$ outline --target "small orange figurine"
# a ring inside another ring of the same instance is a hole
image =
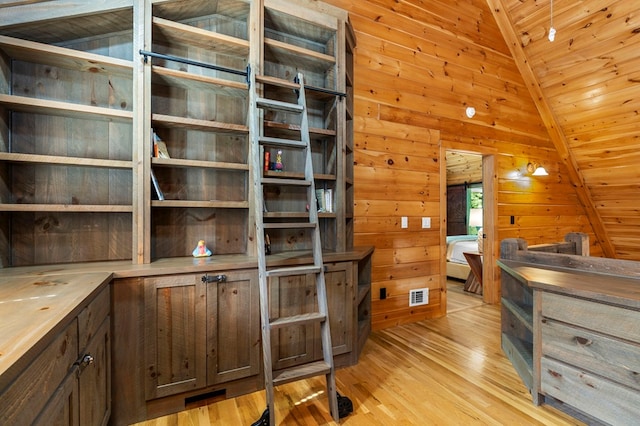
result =
[[[200,240],[195,248],[192,253],[194,257],[204,257],[211,256],[212,252],[206,247],[205,242],[204,240]]]

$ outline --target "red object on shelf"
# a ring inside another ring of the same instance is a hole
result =
[[[270,157],[270,153],[269,151],[265,151],[264,154],[264,171],[268,171],[269,169]]]

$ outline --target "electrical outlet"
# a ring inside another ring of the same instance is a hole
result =
[[[430,217],[422,217],[422,229],[431,228],[431,222]]]
[[[387,288],[383,287],[381,288],[380,289],[380,300],[382,300],[386,299],[387,295],[386,293],[386,289]]]
[[[401,228],[408,228],[408,217],[404,216],[402,217],[401,218]]]

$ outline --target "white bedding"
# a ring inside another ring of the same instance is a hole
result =
[[[467,279],[470,272],[470,268],[463,254],[465,252],[472,252],[477,253],[478,249],[477,236],[473,235],[460,235],[456,236],[447,236],[446,265],[446,273],[448,277],[463,280]]]
[[[478,253],[478,244],[476,240],[471,241],[456,241],[450,242],[447,246],[447,253],[446,260],[449,262],[467,264],[467,262],[463,254],[465,252],[469,252]]]

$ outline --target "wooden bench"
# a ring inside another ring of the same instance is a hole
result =
[[[564,243],[527,247],[526,241],[519,239],[502,240],[501,257],[498,263],[502,271],[502,348],[530,391],[535,404],[545,403],[556,407],[589,424],[635,424],[640,417],[640,294],[640,262],[600,258],[588,256],[588,240],[585,234],[568,234]]]

